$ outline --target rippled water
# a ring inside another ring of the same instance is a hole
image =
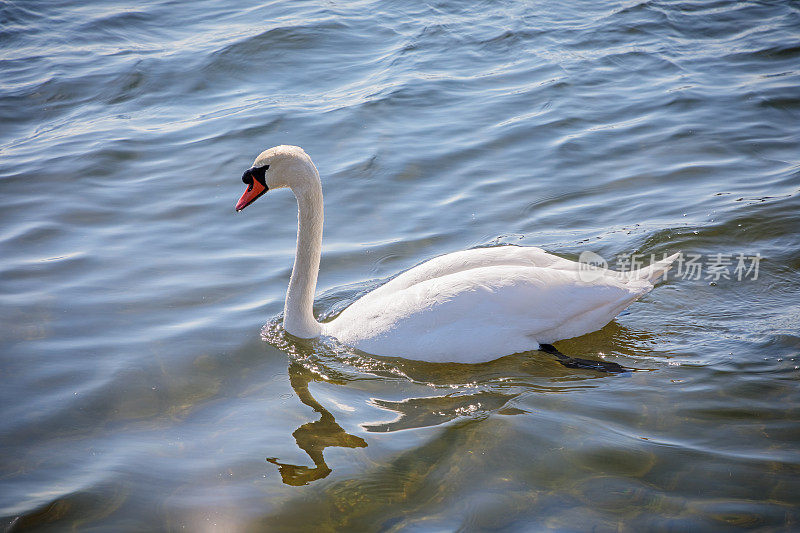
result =
[[[11,1],[0,4],[0,405],[0,518],[12,530],[378,530],[382,531],[505,530],[796,528],[800,522],[800,332],[800,92],[800,8],[789,1],[437,2],[177,2],[155,0],[141,3]],[[677,252],[700,255],[700,277],[675,274],[601,331],[556,344],[566,354],[615,362],[638,370],[619,375],[565,367],[544,352],[517,354],[479,365],[433,364],[366,356],[323,344],[286,339],[279,317],[294,251],[295,207],[289,192],[270,193],[240,215],[233,214],[242,172],[262,149],[281,143],[302,145],[321,169],[326,203],[325,237],[316,309],[320,315],[334,314],[362,291],[430,257],[478,245],[536,245],[574,260],[585,249],[607,258]],[[760,258],[758,275],[735,276],[738,255]],[[718,280],[711,269],[717,253],[732,261]]]

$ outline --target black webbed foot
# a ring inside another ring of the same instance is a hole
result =
[[[626,368],[614,362],[576,358],[567,356],[559,351],[552,344],[540,344],[540,350],[544,352],[555,356],[562,365],[566,367],[573,368],[588,369],[602,372],[617,373],[623,373],[628,371]]]

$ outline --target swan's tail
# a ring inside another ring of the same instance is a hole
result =
[[[663,275],[670,269],[673,262],[680,256],[680,252],[678,252],[658,261],[652,263],[648,266],[629,273],[630,279],[634,279],[647,280],[651,283],[655,283],[656,280]]]

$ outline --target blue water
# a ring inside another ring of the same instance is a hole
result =
[[[800,303],[800,6],[790,1],[580,2],[220,2],[48,2],[32,0],[0,3],[0,523],[12,530],[173,531],[452,531],[792,529],[800,522]],[[327,215],[316,310],[323,317],[339,311],[361,292],[430,257],[475,246],[533,245],[572,259],[589,249],[618,267],[632,254],[700,256],[699,276],[676,273],[600,331],[556,344],[564,354],[613,361],[638,371],[617,375],[566,367],[544,352],[516,354],[481,365],[433,364],[368,356],[287,338],[279,326],[297,231],[293,196],[272,191],[239,215],[232,209],[243,189],[240,176],[261,150],[282,143],[302,145],[322,174]],[[736,278],[737,256],[759,270]]]

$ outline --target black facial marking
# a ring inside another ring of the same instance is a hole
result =
[[[260,167],[252,167],[245,171],[242,176],[242,182],[249,186],[247,190],[252,189],[254,179],[258,181],[262,185],[266,188],[265,175],[266,171],[269,167],[269,165],[265,165]]]
[[[258,180],[262,185],[266,187],[265,178],[265,174],[270,165],[266,165],[256,168],[252,168],[252,173],[256,180]]]

